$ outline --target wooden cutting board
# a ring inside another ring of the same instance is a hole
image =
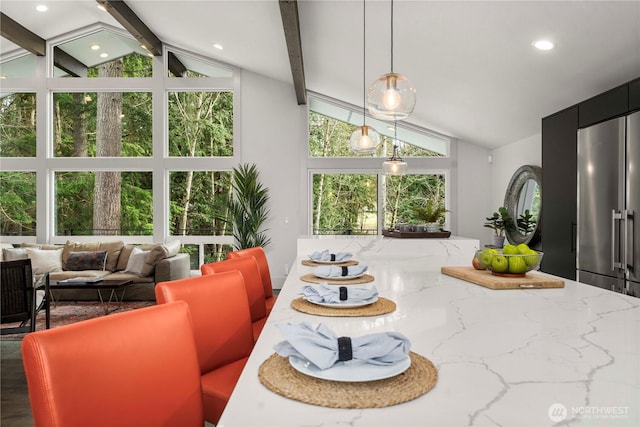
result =
[[[516,278],[495,276],[488,270],[477,270],[470,266],[442,266],[441,273],[492,289],[529,289],[552,288],[564,288],[564,281],[560,279],[552,278],[533,272],[528,272],[525,277],[520,277]]]

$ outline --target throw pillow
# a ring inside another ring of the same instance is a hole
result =
[[[149,248],[150,252],[146,260],[141,274],[146,277],[152,275],[154,272],[156,263],[163,259],[171,257],[176,255],[179,251],[181,244],[179,240],[174,241],[166,244],[154,244]]]
[[[144,251],[138,247],[134,247],[131,252],[126,268],[124,272],[132,273],[140,275],[145,264],[145,260],[149,253],[149,251]]]
[[[32,263],[32,269],[34,274],[43,274],[47,272],[62,272],[62,263],[61,258],[63,249],[50,250],[46,250],[26,248],[27,253]]]
[[[10,261],[14,260],[27,259],[28,255],[26,249],[27,248],[6,248],[1,251],[3,252],[2,257],[2,261]]]
[[[86,252],[70,252],[66,261],[66,270],[74,271],[93,270],[104,270],[108,254],[108,251],[88,251]]]
[[[79,242],[67,241],[64,246],[64,250],[62,256],[62,264],[64,269],[69,270],[66,265],[70,253],[76,252],[99,251],[107,251],[108,253],[105,270],[112,271],[116,271],[119,256],[121,251],[124,246],[124,241],[98,242]]]

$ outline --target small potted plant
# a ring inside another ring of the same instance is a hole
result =
[[[484,227],[490,228],[494,230],[493,241],[493,246],[500,248],[502,248],[504,244],[505,234],[505,230],[509,228],[513,227],[513,220],[505,207],[501,207],[489,217],[486,217],[486,221]]]
[[[440,231],[441,227],[444,222],[445,214],[448,210],[445,207],[443,202],[429,197],[424,205],[412,206],[413,214],[413,218],[424,223],[426,227],[426,232],[436,232]]]

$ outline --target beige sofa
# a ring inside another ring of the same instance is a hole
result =
[[[16,246],[3,244],[0,260],[8,260],[26,258],[31,258],[34,274],[39,275],[49,271],[51,282],[76,277],[101,277],[105,280],[132,280],[133,284],[125,289],[124,300],[135,301],[146,300],[155,301],[155,283],[188,277],[190,273],[190,260],[188,254],[178,253],[181,243],[177,241],[164,244],[153,244],[137,246],[125,244],[121,241],[109,241],[92,243],[67,241],[64,245],[21,244]],[[67,289],[53,291],[55,300],[77,300],[82,301],[98,299],[97,291],[89,289]]]

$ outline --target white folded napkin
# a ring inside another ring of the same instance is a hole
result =
[[[316,251],[309,256],[310,260],[315,261],[320,261],[324,262],[331,261],[345,261],[349,260],[352,256],[352,254],[348,252],[342,252],[332,253],[328,250],[321,251]]]
[[[335,266],[319,266],[314,269],[314,275],[321,277],[339,277],[354,276],[358,276],[362,274],[367,271],[367,266],[360,264],[361,265],[349,266],[345,267]]]
[[[303,296],[306,300],[317,303],[327,303],[331,304],[350,303],[372,303],[376,301],[378,296],[378,291],[375,286],[370,288],[351,286],[330,285],[326,283],[322,283],[318,285],[306,285],[299,289],[298,294]],[[344,292],[346,299],[341,300],[341,288],[344,288]]]
[[[353,359],[376,365],[391,365],[405,359],[408,355],[411,344],[408,338],[399,332],[388,332],[369,334],[358,337],[337,337],[325,324],[320,324],[315,328],[306,322],[295,325],[289,323],[276,325],[286,339],[274,345],[274,350],[283,357],[296,356],[308,360],[320,369],[326,369],[336,364],[348,360],[344,357],[345,353]]]

